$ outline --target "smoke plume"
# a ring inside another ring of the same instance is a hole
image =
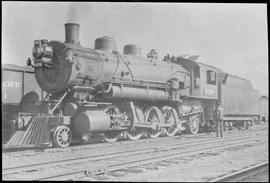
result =
[[[68,10],[67,15],[67,22],[65,23],[77,23],[81,24],[86,18],[87,15],[90,11],[90,5],[87,3],[71,3]]]

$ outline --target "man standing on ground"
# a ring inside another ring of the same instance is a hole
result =
[[[223,137],[223,109],[219,103],[217,103],[216,106],[215,118],[216,126],[216,137]]]

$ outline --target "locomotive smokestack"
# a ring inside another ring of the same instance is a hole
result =
[[[79,31],[80,25],[76,23],[66,23],[65,26],[65,43],[69,43],[80,44],[79,39]]]

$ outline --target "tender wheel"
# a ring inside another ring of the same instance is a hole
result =
[[[164,122],[171,125],[169,126],[171,127],[163,129],[165,130],[165,134],[168,136],[174,136],[178,131],[178,122],[177,124],[178,118],[177,113],[175,109],[169,106],[165,106],[162,108],[162,112],[164,116]]]
[[[120,139],[121,132],[117,131],[109,131],[104,133],[103,137],[105,141],[105,142],[109,142],[110,143],[118,141],[119,137]],[[114,105],[108,105],[103,108],[104,112],[108,114],[110,116],[112,123],[113,125],[114,123],[114,115],[118,115],[120,114],[120,110]]]
[[[141,133],[140,129],[139,129],[132,127],[131,129],[127,131],[127,135],[128,139],[135,141],[138,140],[142,137],[142,133]],[[136,116],[134,120],[139,122],[144,123],[144,115],[143,111],[137,106],[134,106],[136,114]]]
[[[162,132],[159,126],[159,123],[161,123],[163,119],[162,113],[157,107],[153,106],[149,107],[145,112],[145,122],[148,123],[152,124],[155,128],[156,129],[152,129],[148,130],[148,136],[152,138],[156,138],[159,137]]]
[[[188,124],[189,130],[192,134],[197,134],[199,130],[199,127],[200,121],[198,117],[199,116],[192,116],[189,120]]]
[[[69,146],[71,142],[72,138],[72,136],[70,128],[66,126],[59,126],[55,129],[54,134],[53,145],[56,147],[60,147],[64,148]]]

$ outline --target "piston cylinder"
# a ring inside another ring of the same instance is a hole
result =
[[[111,124],[111,121],[109,115],[108,115],[103,111],[87,111],[85,112],[81,112],[76,115],[75,120],[75,131],[81,135],[83,135],[92,131],[105,131],[109,129]]]

